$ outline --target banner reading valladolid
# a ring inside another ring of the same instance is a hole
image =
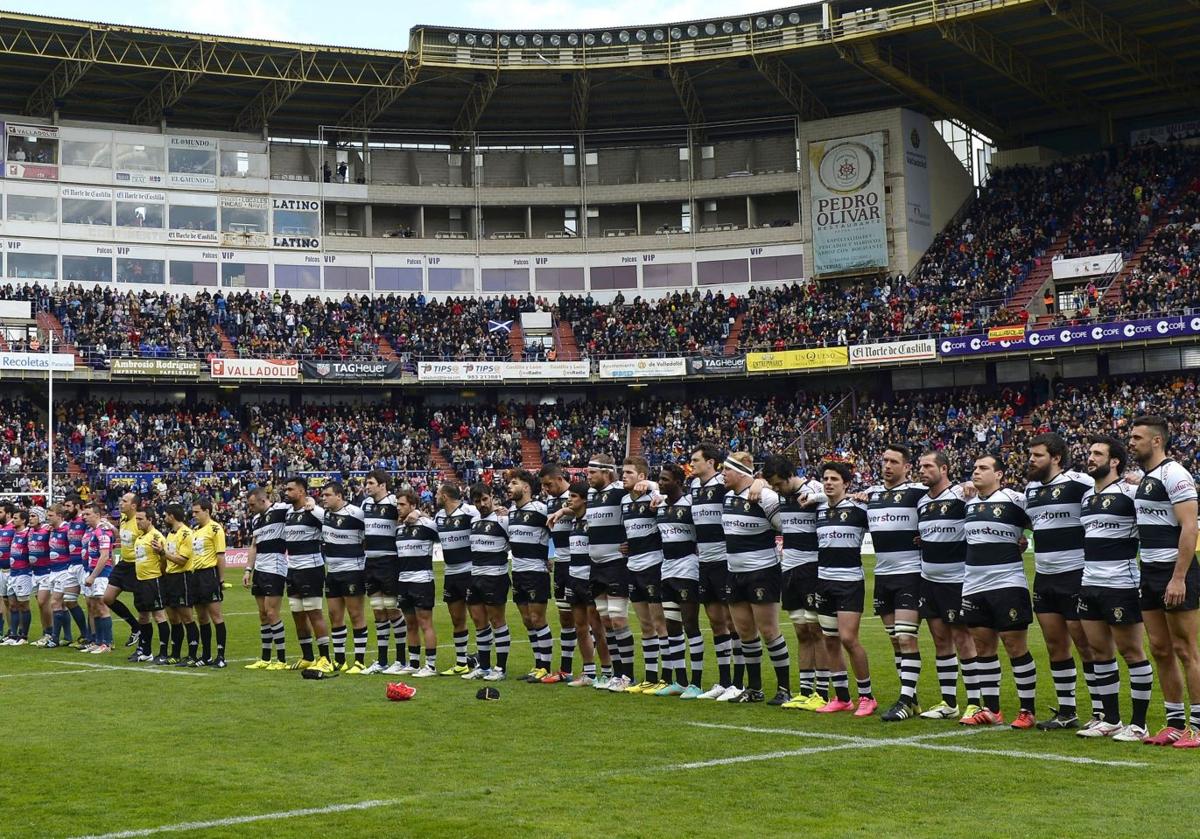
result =
[[[780,371],[845,367],[849,362],[848,348],[844,346],[837,346],[763,353],[747,353],[746,358],[746,370],[751,373],[774,372]]]
[[[305,360],[300,363],[303,374],[306,378],[337,380],[372,379],[393,379],[401,377],[401,367],[398,362],[388,361],[313,361]]]
[[[812,200],[812,225],[815,276],[888,266],[884,184],[883,133],[875,132],[870,134],[810,143],[808,149]]]
[[[740,354],[733,356],[711,357],[694,357],[687,359],[688,375],[719,375],[742,374],[746,372],[746,357]]]
[[[216,379],[248,379],[252,380],[283,379],[293,380],[299,378],[299,364],[297,360],[240,359],[211,358],[210,363],[210,375]]]
[[[200,375],[200,364],[198,360],[161,358],[112,358],[109,363],[111,375],[171,377],[186,377],[195,378]]]
[[[893,363],[934,359],[937,355],[937,342],[933,339],[885,342],[857,345],[852,345],[849,349],[849,364],[853,366],[874,364]]]
[[[1200,316],[1182,315],[1138,320],[1074,326],[1051,327],[1027,332],[1023,340],[990,342],[985,335],[958,336],[941,339],[938,349],[941,356],[961,356],[978,354],[1050,349],[1132,341],[1156,340],[1200,335]]]
[[[685,358],[647,358],[645,359],[609,359],[599,361],[599,375],[601,379],[620,379],[650,377],[680,377],[686,375],[687,367]]]

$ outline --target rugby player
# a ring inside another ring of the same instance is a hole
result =
[[[817,502],[818,578],[814,597],[830,670],[832,694],[828,702],[815,710],[819,713],[853,712],[856,717],[871,716],[879,704],[873,695],[868,655],[859,638],[865,595],[865,586],[861,558],[862,543],[868,528],[867,507],[847,494],[853,474],[848,463],[828,460],[821,467],[823,495],[800,498],[802,507]],[[844,653],[855,673],[858,699],[857,707],[851,702]]]
[[[630,581],[628,593],[640,625],[645,677],[643,681],[626,689],[633,694],[652,694],[668,685],[660,678],[659,651],[667,652],[668,636],[661,595],[662,543],[657,521],[657,514],[651,494],[658,486],[645,486],[649,467],[642,457],[628,457],[623,460],[621,474],[622,484],[626,491],[621,505],[625,539],[621,549],[625,555]]]
[[[1055,433],[1042,433],[1029,441],[1026,494],[1026,510],[1032,524],[1035,558],[1035,577],[1033,591],[1033,608],[1046,644],[1058,705],[1052,717],[1037,723],[1038,730],[1071,730],[1079,727],[1076,705],[1077,668],[1070,649],[1073,642],[1085,672],[1085,682],[1090,692],[1094,681],[1092,653],[1078,614],[1079,595],[1084,566],[1084,530],[1080,519],[1082,497],[1095,483],[1088,475],[1064,469],[1068,449],[1065,441]],[[1091,704],[1093,719],[1099,719],[1100,703],[1094,699]]]
[[[508,513],[509,544],[511,552],[512,589],[513,601],[518,607],[533,652],[534,666],[521,680],[529,683],[540,682],[550,675],[553,653],[553,638],[546,619],[547,606],[551,592],[551,582],[549,552],[550,528],[547,522],[547,505],[533,497],[539,481],[527,470],[514,469],[509,471],[508,490],[512,508]]]
[[[364,596],[366,584],[364,537],[365,533],[365,519],[362,509],[346,501],[344,486],[333,480],[322,488],[322,502],[325,512],[322,524],[321,537],[327,572],[325,582],[335,666],[341,672],[350,675],[361,675],[365,669],[365,658],[368,634],[366,623]],[[347,663],[346,645],[347,633],[345,619],[348,612],[353,632],[354,656],[352,663]]]
[[[249,588],[256,601],[260,624],[260,659],[246,666],[245,669],[278,671],[287,669],[285,628],[279,614],[285,587],[287,570],[285,528],[290,505],[282,502],[272,503],[265,488],[256,487],[246,495],[246,506],[251,515],[250,525],[252,540],[248,550],[247,566],[243,574],[242,587]],[[272,662],[272,648],[277,658]]]
[[[331,659],[329,631],[322,605],[326,577],[325,562],[322,552],[322,526],[325,512],[308,493],[307,479],[298,476],[288,479],[285,485],[285,498],[289,508],[285,519],[284,536],[287,555],[287,590],[290,610],[296,627],[302,657],[289,665],[289,669],[302,671],[312,667],[327,676],[335,672]]]
[[[193,618],[193,605],[190,592],[193,567],[193,532],[186,522],[187,515],[181,503],[168,504],[165,510],[164,519],[168,532],[154,547],[164,555],[166,563],[163,577],[161,581],[164,606],[170,627],[172,646],[168,663],[178,667],[191,667],[198,660],[199,630]],[[187,656],[183,656],[183,643],[186,636]]]
[[[701,444],[690,453],[691,474],[692,514],[700,560],[699,596],[713,634],[713,644],[719,679],[710,689],[700,695],[699,699],[719,699],[731,686],[742,684],[744,667],[740,642],[735,633],[725,597],[728,575],[724,532],[721,526],[724,498],[727,492],[723,476],[716,466],[724,460],[720,451],[712,444]],[[737,672],[731,672],[731,660]]]
[[[50,530],[49,539],[50,603],[52,626],[52,633],[45,646],[52,648],[71,643],[71,618],[66,610],[63,597],[64,589],[60,578],[68,572],[70,564],[69,545],[69,529],[62,505],[52,505],[47,512]]]
[[[397,554],[397,534],[398,518],[396,497],[389,491],[390,476],[385,471],[377,469],[367,475],[364,486],[366,495],[361,504],[365,523],[364,548],[366,555],[366,593],[372,607],[377,643],[377,658],[363,673],[369,675],[381,673],[390,666],[389,649],[394,636],[397,662],[403,662],[407,629],[404,615],[397,603],[399,583],[399,560]]]
[[[137,661],[163,665],[168,664],[169,625],[165,616],[161,585],[161,577],[164,571],[165,559],[157,546],[163,542],[163,536],[155,526],[151,515],[144,507],[135,513],[135,523],[140,534],[135,541],[135,568],[138,586],[134,593],[135,608],[139,613],[148,615],[157,627],[159,642],[158,656],[152,655],[153,628],[148,620],[140,628]]]
[[[227,666],[225,655],[227,636],[222,609],[226,543],[224,529],[211,517],[212,505],[210,498],[201,498],[191,506],[195,526],[192,530],[193,543],[192,570],[189,591],[197,617],[202,651],[194,666],[223,668]],[[214,627],[216,639],[216,657],[211,656]]]
[[[29,601],[33,591],[33,581],[29,558],[28,543],[28,513],[23,509],[16,509],[13,514],[14,533],[10,546],[11,567],[8,587],[10,619],[8,637],[4,640],[4,645],[19,646],[28,644],[28,636],[31,624],[31,615]]]
[[[39,620],[42,633],[33,646],[46,647],[52,639],[52,631],[50,601],[53,578],[50,555],[50,542],[51,530],[47,522],[47,514],[44,508],[33,506],[28,510],[28,547],[29,563],[33,573],[31,598],[36,599],[39,611]]]
[[[88,529],[82,515],[82,503],[77,495],[72,494],[68,496],[62,505],[62,511],[67,527],[68,562],[66,570],[56,579],[54,591],[62,600],[62,608],[68,613],[63,623],[69,637],[69,622],[72,618],[79,631],[78,648],[83,649],[91,640],[87,617],[83,609],[78,603],[82,588],[82,582],[86,574],[83,546],[83,538]]]
[[[815,601],[818,567],[817,504],[801,505],[800,498],[823,498],[823,488],[817,481],[800,479],[793,463],[784,456],[772,455],[765,458],[762,474],[780,498],[780,518],[783,536],[782,571],[782,607],[792,623],[797,637],[799,692],[783,708],[815,711],[829,701],[829,669]]]
[[[960,720],[965,725],[1004,725],[999,702],[1001,675],[998,654],[999,643],[1003,642],[1012,668],[1020,705],[1019,713],[1010,726],[1015,729],[1032,729],[1035,725],[1036,665],[1027,645],[1027,629],[1032,620],[1032,606],[1022,555],[1026,542],[1023,531],[1030,526],[1025,495],[1003,486],[1004,471],[997,456],[983,455],[975,461],[972,477],[975,495],[967,501],[964,529],[967,543],[961,611],[963,621],[970,628],[977,650],[976,672],[984,707],[978,713]]]
[[[507,517],[497,514],[492,488],[480,481],[471,487],[471,500],[480,516],[471,526],[471,582],[466,594],[466,601],[475,626],[478,651],[478,665],[461,678],[468,680],[481,679],[501,682],[506,676],[511,637],[506,621],[505,610],[510,583],[508,574],[509,524]],[[484,640],[489,636],[484,630],[489,630],[495,645],[496,661],[493,667],[491,645]]]
[[[779,630],[778,622],[782,580],[779,558],[775,548],[775,533],[781,530],[778,495],[772,489],[761,489],[758,501],[749,498],[754,479],[752,456],[746,452],[731,452],[723,463],[724,484],[729,491],[724,500],[722,519],[729,573],[726,589],[726,598],[741,645],[745,665],[746,688],[731,687],[717,701],[751,703],[763,701],[761,658],[764,643],[777,677],[777,692],[768,704],[781,705],[790,700],[790,659],[786,641]]]
[[[612,675],[612,661],[602,621],[595,607],[590,580],[591,560],[589,549],[587,510],[589,485],[585,482],[570,483],[567,503],[561,509],[567,511],[562,520],[571,521],[569,572],[564,588],[565,599],[572,605],[573,626],[584,628],[579,635],[579,649],[583,664],[582,675],[568,682],[569,687],[592,687],[605,690]],[[600,661],[600,671],[597,675],[593,653]]]
[[[1084,568],[1078,606],[1081,622],[1095,657],[1095,694],[1103,705],[1102,717],[1091,721],[1076,733],[1087,738],[1109,737],[1121,742],[1140,742],[1149,736],[1146,720],[1153,684],[1153,672],[1143,647],[1143,624],[1138,589],[1140,578],[1137,559],[1139,545],[1136,506],[1137,489],[1122,479],[1129,458],[1124,444],[1112,436],[1091,437],[1087,462],[1088,474],[1095,484],[1082,497],[1081,520],[1084,531]],[[1118,651],[1127,664],[1132,704],[1131,723],[1122,726],[1119,699],[1120,679],[1116,657]]]
[[[473,525],[480,517],[478,510],[463,500],[461,487],[444,481],[438,488],[435,498],[438,508],[435,517],[443,559],[443,600],[446,604],[451,620],[455,653],[455,664],[439,674],[445,676],[464,676],[476,669],[476,660],[468,654],[469,632],[467,628],[468,609],[465,597],[471,581],[471,533]],[[490,650],[493,642],[491,630],[486,626],[476,634],[476,647],[485,646]]]
[[[408,657],[407,665],[399,654],[396,661],[382,672],[389,674],[409,674],[421,678],[437,676],[437,639],[433,619],[435,588],[432,556],[434,543],[438,538],[437,523],[422,511],[418,497],[412,490],[404,490],[395,497],[399,519],[395,540],[399,562],[398,585],[398,605],[403,612],[407,628],[406,636]],[[422,641],[425,649],[425,664],[421,666],[420,657]]]
[[[13,519],[17,507],[10,502],[2,502],[0,506],[0,637],[5,638],[0,644],[5,643],[11,636],[13,612],[10,612],[10,592],[9,587],[11,564],[11,547],[15,530]],[[6,628],[11,632],[6,632]]]
[[[921,482],[927,489],[918,506],[921,558],[921,617],[925,619],[934,643],[941,702],[920,714],[924,719],[957,719],[973,717],[981,709],[976,672],[976,651],[974,641],[961,616],[962,592],[967,547],[965,533],[966,501],[961,487],[949,481],[950,462],[942,451],[933,451],[920,455],[918,468]],[[958,669],[961,669],[967,700],[966,708],[960,713],[957,698]]]
[[[670,683],[654,691],[655,696],[678,696],[682,699],[695,700],[702,694],[701,682],[703,674],[704,640],[699,627],[699,562],[694,525],[691,513],[692,500],[682,468],[675,464],[663,464],[657,481],[664,502],[658,506],[657,519],[663,554],[661,589],[667,633],[667,647],[663,655],[663,676],[670,678]],[[690,657],[691,679],[685,664],[685,647]]]
[[[558,670],[549,673],[542,681],[547,684],[555,684],[569,681],[573,670],[574,656],[578,638],[572,604],[567,601],[565,593],[570,574],[570,536],[575,524],[569,517],[563,517],[556,520],[551,530],[551,543],[553,550],[553,587],[559,621],[560,664]],[[537,474],[546,500],[548,518],[569,502],[569,484],[559,464],[546,464]]]
[[[1197,634],[1200,629],[1200,572],[1195,555],[1197,539],[1197,490],[1190,472],[1166,453],[1172,443],[1168,421],[1156,416],[1138,416],[1131,422],[1129,451],[1143,472],[1135,499],[1141,562],[1140,603],[1165,704],[1166,726],[1143,741],[1149,745],[1200,748],[1200,738],[1195,729],[1200,726],[1200,654],[1197,649]],[[1183,701],[1185,682],[1191,704],[1186,713]]]
[[[102,503],[94,503],[84,508],[83,514],[88,530],[84,537],[84,549],[88,572],[83,581],[82,593],[86,597],[93,626],[93,643],[83,650],[92,654],[102,654],[110,652],[113,646],[112,620],[105,595],[120,538],[106,518],[106,511]]]

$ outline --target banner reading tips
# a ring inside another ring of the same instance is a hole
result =
[[[883,133],[876,133],[809,143],[809,157],[814,263],[814,274],[821,275],[884,267],[888,265],[884,180]]]

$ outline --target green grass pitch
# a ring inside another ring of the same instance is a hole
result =
[[[226,593],[232,666],[226,671],[182,671],[127,664],[121,651],[101,658],[63,649],[0,648],[0,718],[5,732],[0,837],[130,836],[271,837],[352,836],[645,836],[663,832],[690,836],[1041,837],[1131,835],[1159,822],[1178,835],[1195,835],[1194,792],[1200,782],[1200,754],[1085,739],[1066,733],[971,731],[954,723],[914,720],[899,724],[770,708],[608,694],[586,689],[502,682],[499,703],[474,700],[479,684],[448,678],[406,680],[419,689],[413,702],[391,703],[384,698],[385,677],[345,677],[313,683],[294,673],[247,672],[241,668],[259,653],[254,600],[240,586]],[[863,636],[870,654],[876,695],[885,708],[899,692],[889,644],[877,618],[864,617]],[[516,608],[509,609],[514,641],[509,673],[525,672],[532,660]],[[1030,641],[1039,665],[1039,713],[1046,714],[1054,699],[1045,656],[1035,625]],[[930,705],[938,694],[928,634],[923,629],[920,695]],[[440,664],[452,661],[448,620],[439,604]],[[1003,710],[1010,719],[1017,708],[1007,661],[1004,657]],[[1163,722],[1157,694],[1151,706],[1151,730]],[[773,692],[774,674],[764,661],[764,682]],[[289,622],[289,653],[298,653]],[[1088,708],[1080,672],[1081,709]],[[711,646],[705,660],[715,674]]]

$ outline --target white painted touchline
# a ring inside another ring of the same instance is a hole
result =
[[[851,749],[870,748],[869,746],[855,742],[834,745],[814,747],[758,754],[743,755],[700,761],[676,764],[661,767],[660,771],[684,770],[769,760]]]
[[[370,800],[352,803],[332,805],[318,808],[308,808],[203,821],[171,824],[156,827],[74,837],[74,839],[127,839],[171,832],[181,832],[239,825],[262,821],[279,820],[309,816],[372,809],[401,803],[400,799]]]
[[[173,667],[150,666],[146,667],[136,666],[129,667],[103,664],[91,662],[64,660],[50,660],[55,663],[106,671],[112,671],[131,672],[160,675],[193,676],[208,676],[208,673],[191,670],[178,669]]]

